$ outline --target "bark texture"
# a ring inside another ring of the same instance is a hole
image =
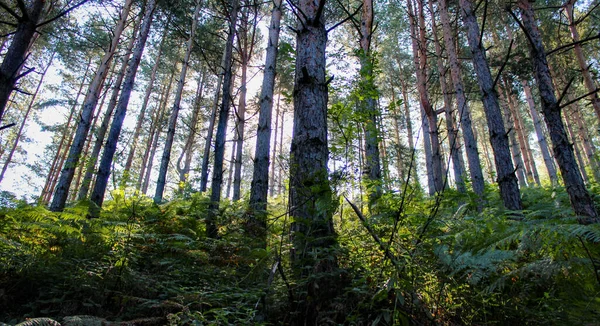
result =
[[[485,54],[484,48],[480,41],[480,30],[473,9],[473,3],[469,0],[460,0],[460,11],[462,12],[463,22],[467,30],[467,37],[472,56],[473,64],[476,72],[484,106],[490,141],[494,154],[494,159],[496,167],[497,179],[502,199],[505,207],[511,210],[522,210],[521,198],[514,167],[512,163],[507,134],[503,121],[497,93],[494,87],[494,83]]]
[[[576,214],[597,219],[598,215],[591,197],[586,189],[570,143],[561,116],[561,108],[555,96],[554,88],[547,61],[546,54],[531,4],[528,0],[519,0],[518,5],[520,9],[524,28],[530,43],[530,53],[534,70],[534,75],[538,85],[542,106],[542,110],[552,142],[554,154],[560,169],[563,180],[573,208]]]

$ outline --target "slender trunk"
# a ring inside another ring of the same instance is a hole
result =
[[[225,10],[228,12],[229,28],[225,50],[223,71],[224,69],[223,82],[223,93],[219,115],[219,120],[215,139],[214,162],[209,210],[206,222],[207,236],[211,238],[215,238],[219,235],[215,221],[221,197],[221,191],[223,179],[223,163],[224,159],[227,123],[232,99],[231,89],[232,83],[232,61],[233,43],[235,35],[235,29],[239,4],[239,0],[231,0],[231,8]]]
[[[247,91],[246,89],[247,69],[248,59],[242,59],[241,70],[241,82],[238,106],[234,116],[236,124],[235,152],[232,148],[232,153],[234,153],[232,162],[233,168],[233,193],[232,200],[236,201],[240,199],[241,187],[241,179],[242,161],[243,147],[244,131],[245,127],[246,95]]]
[[[583,151],[579,142],[574,142],[573,144],[574,150],[574,154],[579,165],[583,167],[587,164],[586,163],[582,154]],[[570,115],[565,115],[565,125],[569,134],[570,139],[577,139],[577,135],[573,128],[573,122]],[[585,168],[580,169],[581,176],[585,184],[589,184],[590,182],[589,177]]]
[[[158,52],[156,55],[150,78],[144,96],[142,104],[132,139],[132,144],[124,167],[123,178],[123,186],[129,181],[129,175],[137,147],[138,140],[142,129],[142,125],[144,121],[148,105],[154,86],[158,69],[160,65],[162,56],[164,43],[168,32],[167,25],[164,29],[160,44],[158,48]]]
[[[266,217],[264,214],[267,208],[267,199],[269,186],[273,189],[274,182],[272,173],[270,181],[269,178],[269,165],[274,170],[274,161],[269,161],[271,134],[271,125],[278,49],[279,44],[280,22],[282,14],[282,0],[274,0],[271,16],[266,54],[264,74],[260,97],[260,107],[254,163],[249,205],[250,214],[248,224],[249,233],[264,239],[264,232],[266,229]],[[277,118],[279,111],[277,108],[276,116],[274,149],[277,149],[276,143],[277,133]],[[279,108],[279,94],[277,107]]]
[[[474,129],[471,118],[471,111],[466,96],[460,69],[457,52],[450,22],[447,4],[447,0],[439,0],[439,9],[443,32],[444,42],[449,61],[449,65],[457,103],[457,111],[459,116],[466,153],[469,166],[469,171],[473,190],[478,197],[479,204],[479,208],[482,208],[483,202],[484,182],[482,169]]]
[[[534,75],[538,85],[542,106],[542,110],[552,142],[555,156],[560,169],[563,180],[573,208],[577,215],[585,216],[596,219],[598,215],[594,203],[585,186],[571,146],[561,117],[561,109],[556,99],[547,61],[546,54],[531,4],[528,0],[519,0],[518,5],[521,11],[521,17],[523,21],[523,26],[530,42],[530,52],[534,69]]]
[[[27,53],[34,40],[37,25],[41,17],[46,1],[42,0],[33,0],[23,13],[22,11],[18,21],[16,30],[13,35],[11,43],[0,67],[0,125],[4,117],[5,110],[12,92],[16,87],[17,82],[22,76],[20,72],[27,59]]]
[[[525,164],[523,160],[523,156],[521,154],[520,146],[516,136],[516,130],[517,128],[509,107],[510,103],[507,93],[508,91],[504,88],[500,86],[500,95],[502,98],[502,105],[504,110],[505,120],[505,125],[508,125],[508,129],[509,143],[511,147],[512,159],[515,166],[519,184],[520,188],[527,187],[528,184],[525,174]]]
[[[466,193],[466,187],[464,177],[464,163],[462,159],[462,154],[461,145],[458,136],[458,129],[456,126],[452,101],[448,87],[446,75],[449,69],[444,66],[443,57],[443,53],[438,34],[437,24],[435,19],[431,19],[436,55],[436,61],[439,73],[439,78],[440,88],[443,95],[445,117],[447,130],[450,155],[452,160],[454,177],[458,191],[462,193]],[[428,1],[429,7],[432,17],[434,14],[433,1]]]
[[[94,174],[94,170],[106,135],[113,112],[117,104],[122,83],[128,68],[128,61],[131,55],[131,52],[135,43],[136,33],[136,28],[135,28],[127,47],[125,56],[123,59],[121,68],[117,75],[115,82],[113,86],[113,90],[101,124],[96,133],[96,140],[89,159],[85,165],[85,173],[78,196],[78,201],[87,198]]]
[[[400,130],[400,125],[398,121],[400,116],[400,109],[397,105],[395,96],[396,96],[394,88],[392,84],[391,94],[392,96],[393,118],[392,118],[394,129],[396,156],[396,166],[398,178],[398,185],[401,185],[401,183],[404,178],[405,173],[404,171],[403,162],[401,152],[402,145],[401,147]]]
[[[431,135],[429,132],[430,128],[428,120],[424,110],[421,110],[421,114],[423,141],[425,158],[427,178],[428,184],[428,194],[431,196],[435,195],[436,191],[434,177],[432,153],[431,140]]]
[[[275,172],[278,160],[277,158],[278,146],[278,135],[280,124],[279,120],[280,112],[280,107],[281,93],[278,93],[278,97],[277,102],[275,116],[275,125],[274,144],[272,154],[272,159],[273,163],[271,166],[271,168],[269,180],[271,180],[270,191],[269,189],[270,195],[272,198],[274,195],[277,182],[275,182]]]
[[[127,72],[111,126],[104,150],[102,154],[94,187],[90,198],[98,207],[102,206],[114,155],[124,119],[126,114],[127,108],[139,65],[150,29],[156,5],[155,0],[148,0],[145,6],[143,18],[138,38],[133,51],[131,59],[129,60]],[[98,212],[92,209],[90,212],[92,216],[96,216]]]
[[[219,74],[217,84],[215,90],[215,94],[212,107],[211,115],[209,121],[209,125],[207,130],[207,134],[203,154],[201,170],[201,181],[200,192],[206,192],[207,188],[208,180],[208,171],[210,159],[210,153],[212,144],[212,140],[214,131],[214,127],[216,120],[217,111],[219,107],[219,100],[221,92],[224,74],[224,70],[223,72]],[[227,63],[227,47],[225,47],[220,67],[223,71]]]
[[[166,184],[166,180],[175,133],[179,111],[180,111],[181,99],[188,67],[194,43],[198,20],[202,1],[197,0],[195,11],[193,17],[192,25],[189,37],[187,41],[187,49],[182,64],[180,76],[177,85],[174,101],[169,120],[165,143],[160,166],[154,198],[154,203],[160,203],[163,201],[164,189]]]
[[[50,209],[54,211],[63,211],[66,202],[70,185],[80,158],[90,126],[93,115],[100,96],[103,84],[108,72],[121,35],[125,27],[131,5],[134,0],[126,0],[125,4],[122,10],[120,18],[115,28],[110,46],[103,57],[101,63],[87,92],[79,119],[74,139],[69,151],[68,157],[62,170],[58,184],[55,190],[54,197]]]
[[[501,196],[505,207],[510,210],[521,210],[522,208],[520,193],[514,167],[512,163],[508,140],[508,136],[502,120],[502,115],[494,83],[485,54],[485,51],[480,41],[480,30],[473,9],[473,3],[469,0],[459,0],[463,18],[463,22],[467,29],[467,39],[473,56],[472,60],[476,72],[484,106],[490,139],[494,155],[498,182]]]
[[[554,160],[551,155],[544,133],[541,119],[536,109],[530,87],[526,80],[521,80],[525,95],[530,111],[534,126],[538,142],[547,171],[551,182],[553,186],[558,185],[558,177],[555,165],[554,164]]]
[[[576,0],[568,0],[564,6],[566,15],[569,22],[569,28],[574,44],[573,49],[582,74],[585,86],[589,92],[593,92],[588,98],[590,100],[599,121],[600,121],[600,98],[598,97],[596,84],[593,79],[589,67],[591,66],[587,64],[580,42],[580,36],[577,27],[577,23],[574,18],[574,7]]]
[[[414,142],[412,122],[410,111],[410,108],[408,98],[408,91],[406,83],[403,80],[401,81],[402,85],[402,91],[404,108],[404,112],[406,121],[407,135],[409,147],[410,151],[413,152],[415,148]]]
[[[574,140],[580,137],[581,141],[580,145],[582,146],[589,163],[594,179],[598,183],[600,183],[600,167],[596,158],[595,148],[592,144],[590,139],[589,132],[582,118],[579,106],[574,104],[571,107],[572,114],[571,119],[573,120],[578,132],[579,137],[570,138]],[[570,102],[572,100],[572,96],[568,93],[567,98]],[[585,170],[585,166],[581,164],[582,170]]]
[[[285,110],[281,110],[281,118],[279,132],[279,152],[277,156],[278,158],[279,166],[277,180],[277,195],[283,194],[285,189],[283,178],[283,168],[282,159],[284,154],[283,149],[283,136],[285,116]]]
[[[51,55],[50,59],[48,63],[41,74],[41,76],[36,88],[31,98],[28,106],[22,121],[19,128],[14,142],[10,150],[7,158],[0,173],[0,184],[12,160],[14,154],[21,138],[23,134],[24,129],[29,116],[32,110],[39,91],[49,68],[52,64],[56,52],[54,51]]]
[[[539,179],[534,161],[532,157],[527,134],[526,133],[521,114],[518,108],[518,103],[515,96],[511,91],[509,84],[505,81],[505,87],[507,95],[509,108],[513,119],[515,129],[523,159],[528,184],[532,186],[534,182],[539,186]]]
[[[196,136],[198,132],[198,128],[197,128],[200,116],[201,103],[203,95],[204,84],[206,83],[207,73],[205,68],[200,75],[196,92],[191,119],[189,125],[190,128],[186,142],[177,163],[177,167],[179,174],[179,193],[183,192],[185,184],[188,180],[191,164]],[[181,161],[185,162],[181,168]]]

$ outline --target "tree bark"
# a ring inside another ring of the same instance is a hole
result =
[[[27,58],[27,53],[33,41],[37,25],[42,15],[42,12],[46,2],[43,0],[33,0],[25,10],[21,14],[18,20],[17,27],[9,47],[0,66],[0,125],[4,117],[4,113],[11,94],[14,89],[17,82],[21,77],[20,72]]]
[[[589,92],[594,92],[587,97],[589,98],[599,121],[600,121],[600,99],[596,91],[597,88],[596,84],[592,78],[589,68],[590,67],[587,63],[580,43],[580,36],[577,27],[577,23],[574,17],[574,7],[576,0],[568,0],[564,6],[566,15],[569,22],[569,29],[574,43],[573,50],[582,73],[585,86]]]
[[[481,209],[483,204],[484,181],[482,168],[478,150],[478,146],[473,129],[474,129],[471,118],[471,111],[466,97],[456,48],[454,44],[455,40],[453,36],[447,5],[447,0],[439,0],[439,9],[443,32],[444,41],[448,58],[452,81],[454,88],[457,104],[457,111],[459,116],[466,153],[469,166],[470,177],[473,190],[478,197],[479,205]]]
[[[9,152],[0,174],[0,184],[8,168],[12,161],[12,159],[23,133],[26,123],[35,103],[37,96],[45,77],[48,70],[52,64],[56,51],[53,51],[51,55],[48,63],[42,72],[35,91],[32,96],[19,128],[13,144]]]
[[[122,83],[128,68],[128,61],[131,55],[131,52],[135,43],[136,33],[136,27],[128,43],[125,56],[123,59],[121,68],[117,76],[113,86],[113,90],[101,124],[96,133],[96,140],[89,159],[85,165],[85,173],[78,196],[78,201],[87,198],[98,158],[106,135],[113,112],[117,104]]]
[[[113,120],[100,162],[95,184],[90,198],[98,207],[102,206],[114,155],[124,119],[126,114],[127,108],[139,65],[150,29],[156,6],[156,0],[148,0],[145,6],[144,13],[140,30],[131,58],[129,61],[126,75]],[[90,209],[91,216],[97,216],[97,212],[93,209]]]
[[[453,173],[458,192],[465,193],[466,191],[466,187],[464,177],[464,163],[462,159],[462,152],[454,115],[454,110],[452,106],[452,100],[448,89],[447,78],[447,73],[449,69],[446,68],[443,61],[443,52],[438,35],[438,30],[436,20],[433,18],[431,20],[436,56],[436,63],[438,68],[440,88],[443,96],[444,108],[450,155],[453,164]],[[433,6],[433,1],[428,2],[431,15],[434,17],[435,12]]]
[[[304,13],[298,20],[296,28],[296,55],[294,93],[294,116],[292,141],[290,155],[290,190],[289,199],[290,215],[293,220],[293,235],[292,266],[300,278],[307,278],[306,295],[300,298],[297,325],[317,325],[319,316],[318,307],[327,309],[327,305],[336,294],[337,286],[334,272],[337,267],[335,253],[331,251],[337,243],[332,216],[333,212],[332,193],[328,178],[327,109],[328,95],[325,72],[326,61],[325,56],[327,37],[323,12],[325,1],[299,0],[298,10]],[[331,277],[320,277],[308,280],[308,276],[327,272]]]
[[[538,142],[547,171],[552,185],[557,187],[558,183],[558,177],[553,157],[551,156],[543,129],[542,122],[536,109],[530,87],[527,81],[523,79],[521,82],[530,111],[534,126]]]
[[[102,86],[107,75],[121,35],[126,25],[126,23],[133,0],[126,0],[125,4],[122,10],[120,18],[113,32],[111,44],[104,55],[87,92],[79,119],[73,142],[71,146],[57,186],[54,193],[54,197],[50,209],[53,211],[62,211],[65,207],[70,185],[74,176],[75,169],[78,164],[85,141],[90,128],[92,118],[101,93]]]
[[[160,66],[164,43],[168,32],[167,24],[164,29],[160,44],[158,48],[158,52],[155,57],[155,62],[153,66],[150,78],[144,96],[142,104],[132,139],[132,143],[124,168],[122,182],[124,187],[129,180],[129,176],[134,157],[137,147],[138,140],[142,129],[142,125],[144,121],[149,101],[153,91],[157,73],[159,66]]]
[[[509,143],[511,147],[511,151],[512,155],[513,163],[516,169],[517,176],[519,184],[521,188],[527,187],[528,183],[525,174],[525,166],[519,145],[518,140],[517,142],[515,122],[512,117],[510,108],[509,107],[509,101],[508,97],[506,93],[507,91],[501,87],[499,87],[500,94],[499,94],[502,98],[502,105],[504,112],[505,119],[504,121],[508,128]]]
[[[273,103],[280,29],[280,22],[282,14],[282,0],[274,0],[269,31],[265,62],[265,66],[260,97],[260,107],[254,163],[249,203],[248,228],[249,233],[253,234],[261,239],[265,239],[267,199],[269,183],[274,183],[274,180],[269,180],[269,168],[271,163],[269,157],[270,153],[272,109]],[[276,150],[276,140],[274,147]],[[275,138],[278,136],[276,131]],[[277,130],[277,122],[275,127]]]
[[[231,8],[226,8],[229,24],[229,28],[223,61],[223,93],[219,115],[219,120],[215,139],[214,162],[209,209],[206,221],[207,236],[210,238],[216,238],[218,234],[215,218],[218,213],[219,203],[220,203],[223,178],[223,164],[224,158],[227,123],[232,99],[231,89],[232,81],[232,59],[233,45],[235,34],[235,29],[239,7],[239,0],[231,0]]]
[[[460,5],[464,24],[467,29],[467,38],[472,54],[472,60],[476,72],[484,106],[490,139],[494,155],[498,182],[501,196],[505,207],[510,210],[522,210],[521,198],[514,167],[512,163],[507,134],[504,125],[498,99],[498,95],[494,87],[494,83],[485,54],[484,48],[480,41],[480,30],[473,9],[473,3],[469,0],[460,0]]]
[[[554,152],[572,207],[577,215],[597,218],[598,214],[591,197],[586,189],[574,156],[573,149],[569,141],[561,116],[561,109],[556,99],[547,61],[546,54],[531,4],[528,0],[519,0],[518,5],[520,9],[524,30],[530,42],[530,53],[534,69],[534,75],[538,85],[542,106],[542,110],[552,142]]]
[[[192,24],[185,55],[182,65],[181,71],[177,86],[172,110],[170,115],[164,148],[162,156],[154,198],[154,203],[161,203],[163,199],[164,190],[166,182],[167,172],[169,166],[172,147],[174,139],[177,120],[180,108],[183,89],[185,84],[185,80],[190,59],[194,43],[195,37],[202,0],[196,0],[196,7],[194,12]]]

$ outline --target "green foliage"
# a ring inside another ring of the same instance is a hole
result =
[[[590,323],[600,318],[600,275],[600,225],[581,225],[572,213],[565,191],[560,188],[530,188],[523,192],[524,211],[520,217],[501,209],[495,188],[487,188],[488,205],[481,214],[476,212],[473,197],[449,190],[437,198],[426,198],[419,188],[408,187],[404,194],[384,193],[378,201],[376,215],[365,214],[365,223],[356,218],[355,211],[339,198],[316,203],[322,209],[331,209],[338,234],[336,246],[311,249],[307,257],[336,260],[337,268],[320,270],[306,264],[298,274],[289,258],[294,251],[289,236],[290,223],[285,202],[270,202],[267,248],[257,248],[244,231],[244,203],[223,202],[218,220],[221,239],[206,239],[204,220],[209,199],[198,193],[157,206],[147,197],[128,197],[115,192],[97,219],[86,219],[88,204],[82,201],[59,214],[21,203],[0,210],[0,288],[4,291],[0,301],[0,319],[15,324],[27,318],[47,316],[64,323],[89,317],[96,321],[148,320],[167,325],[268,325],[291,324],[297,316],[296,306],[304,304],[298,299],[311,292],[310,285],[333,286],[328,280],[340,280],[329,308],[320,315],[320,322],[341,323],[350,325],[473,324],[546,324],[569,325]],[[381,244],[375,240],[365,224],[378,236]],[[390,249],[388,257],[381,247]]]

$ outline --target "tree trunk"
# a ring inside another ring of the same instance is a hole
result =
[[[589,98],[599,121],[600,121],[600,98],[598,97],[596,84],[593,79],[590,71],[590,67],[587,63],[580,43],[580,36],[577,27],[577,23],[574,18],[574,7],[576,0],[568,0],[564,6],[567,18],[569,22],[569,28],[574,44],[573,49],[582,74],[585,86],[590,93],[593,92],[588,98]]]
[[[165,40],[168,33],[167,24],[164,29],[160,44],[158,48],[158,52],[155,57],[155,62],[153,66],[149,82],[148,82],[140,111],[132,139],[132,144],[124,167],[122,184],[124,187],[129,180],[129,176],[134,157],[137,147],[138,140],[142,129],[142,125],[144,121],[148,105],[154,86],[158,69],[160,65]]]
[[[519,0],[518,5],[521,10],[521,17],[523,21],[523,26],[530,42],[530,54],[532,58],[534,73],[538,86],[542,105],[542,110],[553,145],[554,154],[559,166],[563,180],[573,208],[576,214],[596,219],[598,215],[591,197],[586,189],[574,156],[573,149],[569,141],[561,116],[561,109],[556,99],[551,77],[541,36],[536,23],[532,6],[528,0]]]
[[[520,194],[514,167],[512,163],[507,134],[503,122],[497,94],[494,88],[494,83],[485,54],[484,48],[480,41],[480,30],[473,10],[473,6],[471,0],[460,0],[460,5],[463,18],[463,22],[467,29],[467,39],[473,56],[472,60],[476,72],[484,106],[490,139],[494,155],[498,182],[501,196],[505,207],[510,210],[522,210]]]
[[[279,44],[280,22],[282,14],[282,0],[274,0],[271,16],[266,54],[264,74],[260,97],[260,107],[253,173],[249,203],[249,218],[247,227],[250,234],[261,239],[265,239],[267,199],[269,186],[270,182],[272,187],[275,182],[273,179],[269,180],[269,168],[270,164],[275,165],[269,158],[270,152],[271,130],[271,125],[278,49]],[[277,120],[278,110],[276,111],[276,122],[275,129],[277,130]],[[277,131],[275,133],[275,140],[277,137]],[[276,139],[274,146],[276,150]]]
[[[579,142],[573,142],[574,150],[574,154],[579,165],[583,167],[587,164],[586,163],[582,154],[583,151]],[[565,124],[568,132],[571,139],[577,139],[577,135],[573,128],[574,123],[568,114],[565,118]],[[585,184],[589,184],[590,182],[589,177],[585,168],[580,170],[582,178]]]
[[[233,45],[235,34],[235,29],[239,7],[239,0],[231,0],[231,8],[226,8],[229,22],[229,28],[223,61],[224,64],[223,69],[224,73],[223,78],[223,93],[219,115],[219,120],[215,139],[214,164],[211,188],[210,204],[206,224],[207,236],[210,238],[216,238],[218,234],[217,226],[214,220],[217,214],[221,197],[221,193],[223,178],[223,163],[224,159],[227,123],[232,99],[231,89],[232,83],[232,59]]]
[[[450,22],[446,0],[439,0],[439,8],[445,46],[448,57],[452,81],[454,88],[457,104],[457,110],[461,126],[463,138],[465,146],[472,186],[475,193],[478,197],[479,204],[479,208],[482,208],[483,203],[484,181],[482,168],[478,150],[478,146],[474,132],[471,117],[471,111],[467,101],[460,69],[457,52]]]
[[[417,89],[419,93],[421,106],[424,113],[428,129],[424,129],[424,134],[428,132],[428,137],[430,141],[430,155],[431,161],[428,165],[428,173],[432,178],[433,188],[434,192],[441,192],[444,187],[444,177],[437,119],[437,115],[431,103],[427,88],[427,72],[428,64],[427,41],[427,32],[424,19],[424,9],[423,0],[416,0],[418,7],[413,10],[412,1],[408,1],[409,19],[411,26],[411,31],[414,29],[412,41],[413,55],[414,56],[417,81]],[[413,15],[418,15],[418,21],[414,22],[417,17]],[[414,13],[411,16],[410,12]]]
[[[66,122],[65,127],[58,145],[56,153],[49,170],[47,176],[43,189],[39,198],[40,204],[47,204],[51,198],[53,186],[52,186],[56,181],[57,173],[61,168],[58,164],[61,156],[67,135],[70,132],[71,122],[78,106],[78,100],[82,93],[83,87],[87,80],[89,70],[91,66],[91,57],[88,61],[82,80],[77,91],[75,99]]]
[[[536,133],[536,134],[542,155],[551,183],[554,187],[558,185],[558,178],[555,165],[554,164],[554,160],[550,153],[542,125],[542,121],[540,118],[536,108],[534,102],[530,87],[526,80],[521,80],[525,95],[530,111]]]
[[[198,128],[197,128],[200,116],[201,103],[203,95],[203,91],[207,76],[206,69],[203,69],[199,79],[193,106],[194,107],[189,125],[190,130],[183,149],[177,163],[177,167],[179,174],[179,185],[178,192],[182,194],[186,183],[188,181],[192,158],[194,154],[194,147],[196,136],[198,132]],[[185,162],[181,168],[181,161]]]
[[[177,120],[180,108],[183,89],[185,84],[185,80],[190,59],[194,43],[198,20],[202,1],[200,0],[196,0],[196,6],[193,18],[190,34],[187,43],[187,47],[181,70],[180,77],[177,86],[172,110],[170,115],[164,148],[162,156],[154,198],[154,203],[161,203],[163,199],[164,190],[166,182],[167,172],[169,166],[172,147],[174,139]]]
[[[134,45],[137,32],[134,26],[134,31],[127,46],[125,57],[123,59],[121,68],[117,76],[113,86],[113,90],[101,124],[96,133],[96,140],[87,164],[85,164],[85,173],[78,196],[78,201],[87,198],[98,158],[106,135],[113,112],[117,104],[122,83],[128,68],[128,62]]]
[[[438,34],[437,24],[435,19],[431,19],[432,29],[434,40],[436,55],[436,63],[438,68],[440,88],[443,96],[444,108],[450,155],[453,165],[453,172],[458,192],[466,193],[466,188],[464,180],[464,163],[462,159],[462,154],[461,145],[458,136],[458,129],[456,125],[454,114],[454,110],[452,106],[452,101],[448,87],[446,73],[447,75],[448,69],[444,66],[443,57],[443,53]],[[433,1],[428,2],[431,14],[434,15]]]
[[[333,210],[332,193],[328,178],[327,109],[328,95],[325,72],[325,55],[327,36],[323,14],[324,0],[317,2],[309,0],[300,0],[298,5],[300,11],[304,13],[304,18],[299,18],[296,28],[296,54],[294,93],[294,122],[290,158],[290,192],[289,199],[290,215],[293,220],[293,236],[292,265],[299,277],[307,279],[306,296],[300,298],[297,325],[317,325],[319,316],[318,307],[326,308],[336,294],[338,286],[335,274],[337,267],[335,253],[331,251],[337,242],[332,217]],[[311,279],[307,277],[316,274],[321,276]],[[322,276],[324,272],[329,273],[329,277]]]
[[[20,16],[18,20],[16,32],[13,35],[11,43],[0,67],[0,125],[4,117],[4,113],[11,94],[15,88],[17,82],[22,76],[20,72],[27,58],[27,53],[33,41],[37,25],[41,17],[46,1],[42,0],[33,0],[30,4]]]
[[[499,94],[502,98],[502,104],[504,111],[505,120],[505,125],[508,125],[508,129],[509,143],[511,147],[512,159],[515,166],[519,184],[521,188],[527,187],[527,179],[525,175],[525,166],[519,145],[516,136],[516,128],[515,123],[512,117],[510,108],[509,107],[509,101],[508,97],[506,93],[506,89],[500,87],[500,94]]]
[[[208,171],[210,159],[210,153],[212,144],[212,140],[214,131],[214,127],[216,120],[217,111],[219,106],[219,99],[224,75],[224,71],[219,74],[217,84],[215,90],[215,94],[211,114],[209,121],[209,127],[208,125],[206,140],[204,149],[203,154],[201,170],[201,181],[200,192],[206,192],[207,188],[208,178]],[[227,48],[225,46],[220,67],[223,71],[226,66],[227,52]]]
[[[278,97],[277,102],[275,116],[275,124],[274,147],[272,153],[272,159],[273,163],[271,167],[270,175],[269,180],[271,180],[270,191],[270,196],[273,197],[275,193],[275,189],[277,185],[277,182],[275,182],[275,172],[278,161],[277,159],[278,155],[277,156],[278,148],[278,134],[280,127],[281,123],[279,121],[280,111],[280,107],[281,93],[278,93]]]
[[[53,51],[51,55],[50,59],[47,65],[41,74],[41,76],[36,88],[31,98],[28,106],[15,138],[15,140],[10,150],[6,160],[0,173],[0,184],[12,160],[14,154],[21,138],[23,134],[24,128],[33,107],[39,91],[49,68],[52,64],[56,51]]]
[[[156,0],[148,0],[145,6],[143,18],[138,38],[133,51],[131,59],[129,60],[127,72],[119,99],[106,143],[100,162],[95,184],[90,198],[98,207],[102,206],[114,155],[129,101],[134,84],[136,75],[150,29],[156,6]],[[90,212],[92,216],[96,216],[96,211],[92,209]]]
[[[360,102],[360,109],[364,112],[365,120],[363,124],[364,128],[365,146],[365,163],[363,173],[364,177],[368,180],[367,189],[367,195],[369,199],[369,207],[373,206],[378,198],[382,196],[382,183],[381,162],[379,149],[378,120],[379,113],[377,105],[378,91],[374,81],[373,72],[375,63],[371,50],[371,41],[373,30],[374,13],[372,0],[363,0],[362,13],[360,28],[360,63],[361,67],[360,72],[360,87],[366,98]]]
[[[101,93],[102,86],[107,75],[121,35],[125,27],[131,5],[134,0],[126,0],[125,4],[122,10],[120,18],[115,28],[110,46],[106,51],[97,70],[93,80],[90,85],[86,95],[73,142],[71,145],[68,156],[63,169],[61,172],[60,179],[55,190],[54,197],[50,209],[53,211],[63,211],[66,202],[70,185],[74,175],[75,169],[78,164],[85,141],[90,128],[92,118]]]

